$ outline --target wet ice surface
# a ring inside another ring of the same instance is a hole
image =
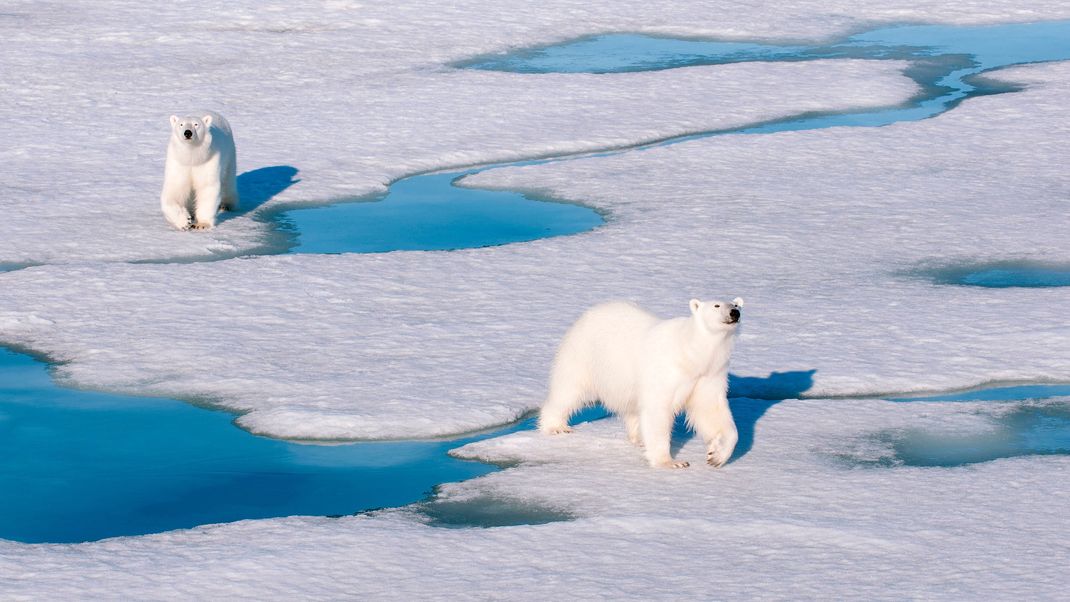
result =
[[[803,45],[785,45],[745,42],[694,40],[625,33],[617,33],[583,38],[579,40],[547,46],[512,51],[504,55],[472,58],[455,63],[455,67],[519,73],[615,73],[764,60],[800,60],[800,54],[811,55],[811,47]]]
[[[487,528],[523,525],[535,525],[573,520],[575,516],[566,510],[557,509],[519,500],[507,500],[478,496],[467,499],[440,499],[415,506],[414,510],[427,519],[427,524],[437,527],[450,528]]]
[[[986,428],[974,433],[943,432],[938,429],[927,430],[913,429],[878,434],[873,437],[890,452],[886,455],[877,459],[859,460],[860,465],[938,467],[955,467],[1012,457],[1038,455],[1070,454],[1070,402],[1045,404],[1020,404],[992,415]]]
[[[891,401],[914,403],[934,402],[990,402],[976,411],[984,418],[982,424],[967,420],[975,430],[955,430],[951,424],[927,429],[910,427],[871,435],[870,439],[886,452],[861,459],[843,454],[844,461],[861,465],[891,467],[898,466],[953,467],[1021,456],[1070,454],[1070,402],[1060,398],[1070,398],[1070,384],[996,386],[941,394],[899,398]]]
[[[935,402],[950,401],[1005,401],[1039,399],[1043,399],[1055,397],[1070,397],[1070,384],[1019,384],[1017,385],[997,385],[968,390],[938,394],[920,395],[908,397],[892,398],[892,401],[914,402],[921,401],[931,401]]]
[[[966,61],[969,69],[988,69],[1003,65],[1070,58],[1070,44],[1067,40],[1067,21],[966,26],[928,25],[903,25],[885,28],[874,28],[831,44],[786,44],[686,39],[629,33],[600,35],[548,46],[517,50],[503,55],[474,58],[457,63],[457,67],[520,73],[618,73],[753,61],[802,61],[823,58],[920,58],[938,55],[958,55]]]
[[[931,279],[938,284],[973,286],[992,288],[1026,287],[1031,288],[1060,287],[1070,286],[1070,264],[1055,264],[1032,261],[1001,261],[977,265],[969,264],[922,270],[917,274]]]
[[[969,79],[985,71],[1016,64],[1070,59],[1070,21],[1017,24],[974,26],[913,25],[873,29],[827,45],[785,45],[739,42],[691,40],[634,34],[607,34],[545,47],[518,50],[502,56],[472,59],[458,64],[462,68],[521,73],[618,73],[668,69],[698,65],[718,65],[755,61],[808,61],[833,58],[895,59],[913,61],[906,73],[917,80],[925,92],[906,106],[878,111],[860,111],[850,115],[818,116],[745,128],[741,133],[766,133],[842,125],[879,126],[906,120],[924,119],[943,112],[967,97],[1015,90],[1013,85]]]

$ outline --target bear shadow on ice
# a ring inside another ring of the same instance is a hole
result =
[[[780,372],[774,371],[766,377],[752,377],[729,374],[729,402],[739,437],[738,442],[729,463],[734,462],[748,453],[753,446],[756,423],[769,408],[786,399],[798,399],[813,386],[813,379],[816,369]],[[675,423],[672,438],[672,452],[675,456],[678,450],[694,436],[694,432],[687,427],[684,415],[679,415]]]
[[[237,187],[240,200],[238,210],[233,212],[219,214],[219,220],[223,221],[252,212],[294,184],[301,181],[295,177],[300,170],[292,166],[284,165],[277,165],[247,171],[237,176]]]

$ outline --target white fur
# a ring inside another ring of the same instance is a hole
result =
[[[196,116],[170,116],[171,136],[168,146],[163,189],[161,195],[161,207],[165,217],[176,228],[183,230],[191,227],[190,205],[193,201],[193,229],[209,229],[214,227],[218,210],[236,210],[239,201],[236,184],[236,151],[230,124],[220,115],[209,110]],[[187,140],[183,133],[188,130],[194,135]]]
[[[688,422],[706,442],[708,464],[720,467],[730,458],[739,437],[727,401],[728,364],[738,322],[731,322],[730,311],[742,308],[743,300],[738,298],[731,302],[690,300],[690,317],[662,320],[631,303],[611,302],[592,307],[566,333],[556,356],[551,376],[549,394],[540,413],[539,429],[548,434],[569,432],[568,418],[584,405],[598,401],[622,418],[631,441],[645,447],[646,460],[654,467],[686,467],[688,462],[674,462],[670,453],[671,432],[675,416],[682,410],[686,411]]]

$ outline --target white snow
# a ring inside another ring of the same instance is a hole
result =
[[[300,180],[269,203],[309,203],[382,191],[386,182],[413,172],[463,164],[611,147],[813,110],[894,104],[915,92],[895,63],[852,61],[702,67],[647,74],[532,76],[450,70],[446,61],[610,30],[735,37],[826,40],[880,22],[978,23],[1070,18],[1066,2],[703,3],[264,3],[238,2],[167,7],[120,2],[10,3],[0,12],[0,114],[3,120],[0,263],[60,263],[0,274],[0,337],[62,360],[56,375],[69,385],[197,399],[240,410],[242,427],[276,436],[322,438],[434,436],[505,422],[539,403],[556,341],[583,308],[609,298],[631,298],[665,316],[682,315],[691,296],[740,295],[748,302],[733,368],[755,395],[784,372],[814,373],[808,397],[951,388],[994,380],[1070,380],[1070,300],[1063,289],[994,289],[936,286],[907,272],[930,264],[1021,258],[1067,262],[1065,149],[1069,147],[1070,65],[1033,66],[1003,71],[999,77],[1029,85],[1022,93],[972,99],[940,118],[888,127],[723,137],[615,156],[485,172],[467,183],[526,188],[595,207],[608,213],[608,225],[583,235],[453,253],[264,257],[181,265],[99,263],[240,254],[263,244],[266,227],[245,213],[206,235],[169,231],[157,207],[168,114],[197,107],[216,108],[234,124],[240,172],[278,165],[294,166]],[[483,530],[431,529],[405,510],[345,519],[295,518],[246,522],[73,546],[0,543],[0,597],[550,598],[1055,598],[1066,594],[1068,459],[1020,457],[958,469],[857,469],[838,458],[865,448],[868,433],[921,424],[977,424],[982,404],[894,404],[877,401],[808,400],[777,403],[757,421],[753,449],[725,470],[649,471],[613,419],[582,427],[571,438],[545,439],[526,432],[468,447],[464,456],[525,461],[519,468],[444,489],[449,498],[494,495],[578,513],[577,522]],[[680,451],[691,460],[702,454],[694,440]]]

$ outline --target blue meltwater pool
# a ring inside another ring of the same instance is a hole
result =
[[[364,442],[332,445],[295,443],[255,436],[233,425],[233,414],[200,408],[178,400],[126,396],[56,387],[44,362],[0,347],[0,538],[29,542],[77,542],[121,535],[143,534],[216,522],[293,515],[344,515],[374,508],[406,505],[426,498],[436,484],[475,477],[496,470],[491,465],[454,459],[445,454],[450,449],[490,434],[447,440]],[[519,423],[492,433],[502,434],[527,425]]]

